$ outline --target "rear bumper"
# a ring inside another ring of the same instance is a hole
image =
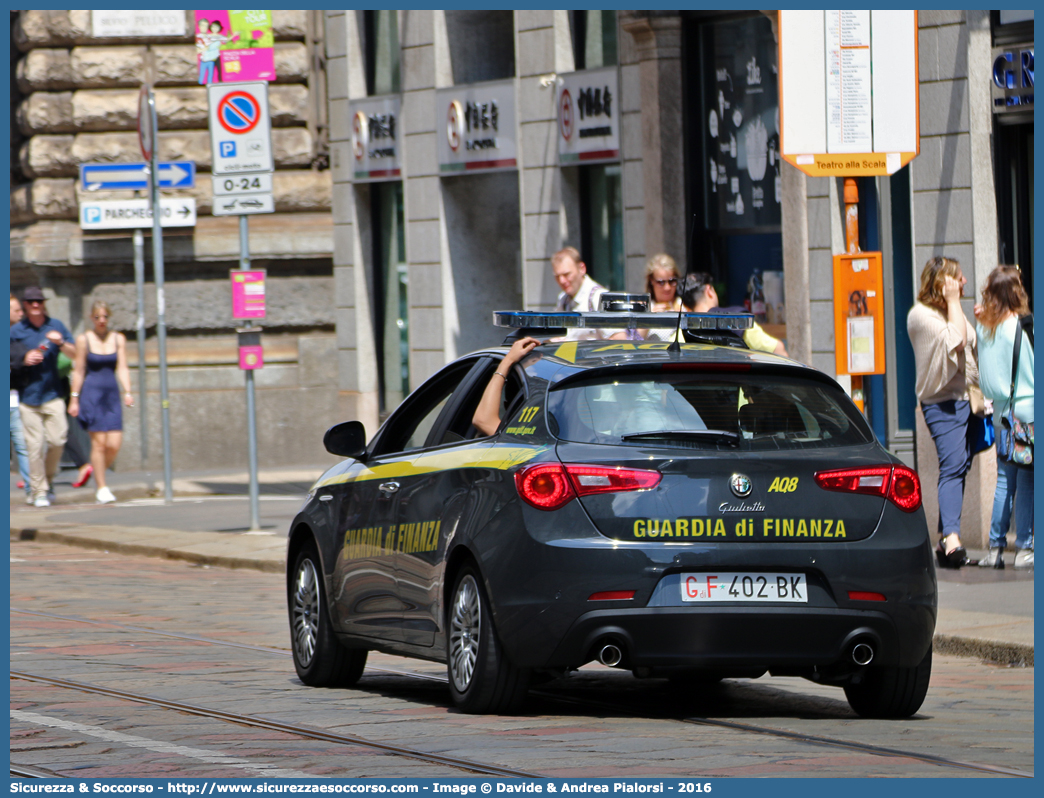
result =
[[[869,643],[874,651],[873,665],[912,666],[920,662],[931,643],[936,618],[930,608],[904,608],[902,625],[883,612],[809,607],[763,607],[664,607],[589,611],[578,617],[548,661],[548,667],[575,667],[591,660],[604,643],[611,640],[622,648],[627,667],[727,669],[731,668],[781,670],[844,665],[852,662],[852,649],[857,642]]]
[[[869,539],[844,543],[627,544],[586,533],[591,524],[573,502],[555,514],[554,524],[539,525],[542,515],[522,520],[507,515],[478,542],[489,542],[489,549],[476,547],[501,642],[513,663],[526,668],[572,668],[593,660],[601,637],[616,635],[624,645],[624,667],[677,668],[759,667],[776,670],[850,665],[852,641],[862,635],[874,643],[874,665],[916,666],[931,646],[936,620],[937,588],[931,549],[922,515],[887,511],[878,531]],[[715,571],[806,574],[808,603],[782,604],[684,603],[679,580],[686,574]],[[632,600],[591,601],[591,595],[608,591],[634,591]],[[884,601],[856,600],[851,594],[866,591],[882,594]],[[562,529],[572,530],[575,537],[561,538]]]

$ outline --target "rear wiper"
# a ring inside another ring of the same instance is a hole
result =
[[[694,440],[737,445],[740,437],[737,433],[724,430],[704,429],[706,430],[665,430],[633,433],[620,436],[623,441],[650,439],[667,439],[676,438],[684,440]]]

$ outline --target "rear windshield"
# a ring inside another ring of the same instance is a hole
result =
[[[652,376],[644,374],[627,377],[597,376],[550,391],[548,408],[551,431],[562,440],[589,443],[751,451],[814,448],[860,445],[874,440],[868,425],[841,390],[820,382],[770,374],[694,372]]]

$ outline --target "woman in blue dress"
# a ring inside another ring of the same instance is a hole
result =
[[[91,312],[93,329],[77,336],[75,365],[71,380],[69,415],[77,418],[91,437],[91,461],[97,489],[96,498],[99,503],[112,503],[116,498],[106,484],[106,471],[114,462],[122,443],[122,412],[121,399],[128,407],[133,406],[130,377],[126,356],[126,339],[123,334],[109,329],[110,308],[106,303],[99,301],[93,304]]]

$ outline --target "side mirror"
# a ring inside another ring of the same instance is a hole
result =
[[[366,436],[363,424],[358,421],[349,421],[332,426],[324,435],[323,442],[327,451],[333,455],[357,459],[362,459],[366,449]]]

